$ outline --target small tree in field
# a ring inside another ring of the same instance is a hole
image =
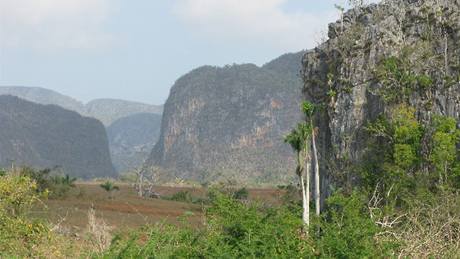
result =
[[[114,191],[118,191],[119,189],[119,187],[115,185],[110,181],[107,181],[99,186],[109,193],[109,198],[113,198],[112,194],[113,194]]]

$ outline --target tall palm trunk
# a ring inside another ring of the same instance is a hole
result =
[[[308,232],[308,228],[310,224],[310,181],[311,155],[308,149],[309,148],[306,148],[304,162],[305,164],[303,173],[301,175],[302,192],[303,198],[302,196],[303,216],[303,221],[306,227],[305,232],[309,233]]]
[[[302,174],[300,177],[301,182],[302,194],[302,205],[303,211],[302,218],[304,225],[308,227],[309,225],[309,200],[307,194],[304,177]]]
[[[316,136],[315,129],[312,129],[312,143],[314,159],[315,166],[314,164],[315,174],[315,203],[316,215],[319,216],[321,211],[320,204],[320,174],[319,169],[318,154],[316,144]]]

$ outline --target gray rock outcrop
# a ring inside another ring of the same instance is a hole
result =
[[[325,108],[315,119],[320,130],[319,143],[321,166],[321,171],[324,176],[323,192],[328,192],[333,184],[354,181],[353,166],[363,159],[363,155],[366,151],[366,125],[393,108],[395,104],[386,101],[382,93],[383,85],[375,75],[384,60],[391,57],[397,57],[409,61],[414,72],[426,75],[434,81],[427,89],[416,88],[407,95],[407,103],[416,108],[418,120],[428,122],[434,114],[446,115],[459,119],[460,109],[460,0],[394,0],[351,10],[344,14],[344,19],[329,25],[329,40],[304,55],[302,72],[305,98]],[[403,93],[396,89],[391,94],[401,97]]]

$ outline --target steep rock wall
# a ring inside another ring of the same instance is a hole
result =
[[[344,14],[343,19],[329,25],[329,40],[304,55],[302,72],[305,98],[325,108],[316,116],[316,124],[320,129],[319,141],[321,172],[324,177],[322,187],[323,192],[328,193],[335,184],[352,183],[356,175],[353,171],[356,164],[361,161],[366,150],[366,125],[393,108],[395,104],[385,99],[383,85],[377,74],[383,61],[391,57],[399,57],[408,61],[415,73],[421,73],[433,79],[433,83],[428,89],[416,89],[407,96],[407,103],[416,108],[418,120],[428,123],[435,114],[450,116],[459,119],[460,109],[460,82],[459,78],[460,50],[460,0],[428,0],[424,1],[410,0],[394,0],[351,10]],[[398,89],[390,93],[399,96]]]
[[[295,164],[293,154],[289,146],[283,143],[283,137],[301,118],[299,106],[301,99],[301,80],[298,75],[303,52],[283,56],[261,67],[250,64],[228,66],[221,68],[208,66],[199,68],[180,78],[172,88],[168,100],[165,104],[160,137],[146,166],[158,174],[160,179],[170,180],[176,178],[205,182],[231,179],[249,183],[275,183],[284,182],[291,177]]]

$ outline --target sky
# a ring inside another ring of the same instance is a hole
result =
[[[85,102],[98,98],[115,98],[162,105],[166,100],[171,87],[178,78],[195,68],[204,65],[222,66],[228,64],[252,63],[261,65],[285,53],[314,48],[327,34],[327,24],[337,19],[339,15],[333,4],[345,5],[346,0],[0,0],[0,86],[37,86],[51,89]]]

